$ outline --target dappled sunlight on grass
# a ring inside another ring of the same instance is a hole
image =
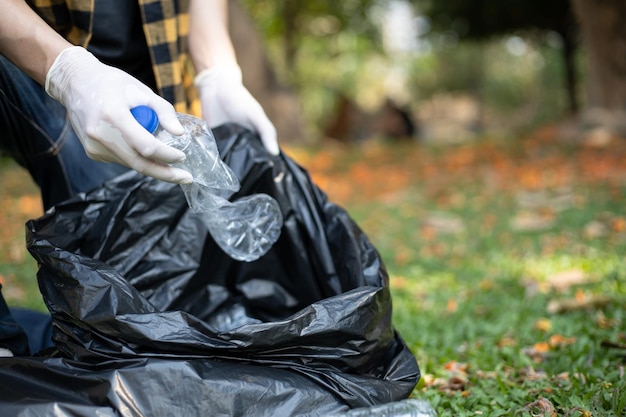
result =
[[[626,343],[626,267],[622,259],[626,251],[626,141],[597,146],[569,142],[550,127],[522,139],[486,139],[456,145],[394,144],[373,141],[353,146],[330,143],[314,148],[289,146],[283,150],[308,171],[330,200],[346,208],[381,254],[389,272],[394,308],[394,324],[418,359],[424,376],[414,395],[428,399],[440,412],[440,416],[511,415],[536,407],[552,407],[558,415],[624,415],[626,405],[610,398],[626,397],[624,354]],[[41,214],[37,190],[14,166],[6,165],[2,170],[7,186],[0,196],[5,208],[1,215],[0,279],[7,284],[3,291],[9,300],[41,308],[36,296],[35,266],[24,246],[24,222]]]
[[[606,398],[626,397],[623,358],[605,346],[626,346],[626,267],[622,261],[626,248],[626,222],[623,207],[626,200],[626,142],[614,142],[603,147],[569,142],[550,127],[521,140],[484,139],[477,142],[441,147],[427,145],[397,146],[368,145],[364,148],[335,148],[296,157],[333,201],[345,206],[380,252],[388,268],[394,303],[394,323],[415,354],[425,375],[414,395],[427,398],[445,416],[523,414],[536,405],[552,407],[558,415],[618,415],[626,411],[626,405]]]

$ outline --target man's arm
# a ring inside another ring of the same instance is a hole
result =
[[[190,27],[189,40],[189,49],[192,62],[197,73],[217,65],[237,65],[235,52],[228,29],[228,0],[191,0],[189,8],[189,23]]]
[[[180,134],[184,131],[177,118],[173,106],[137,80],[121,70],[105,65],[84,48],[74,46],[62,37],[44,21],[22,0],[0,0],[0,53],[7,58],[45,88],[47,93],[66,107],[73,127],[89,157],[95,160],[120,163],[147,175],[166,181],[178,183],[191,183],[193,179],[190,173],[168,165],[184,159],[184,153],[160,142],[133,119],[130,109],[139,105],[148,105],[157,112],[161,125],[172,134]]]
[[[0,53],[20,68],[40,84],[44,85],[47,73],[54,61],[61,51],[72,45],[68,42],[55,31],[44,21],[22,0],[0,0]]]
[[[242,80],[242,73],[238,63],[228,28],[228,0],[190,0],[189,13],[189,53],[197,74],[195,83],[199,91],[203,117],[211,127],[230,122],[237,123],[257,132],[268,151],[275,155],[279,153],[276,129],[265,113],[262,107],[244,86]]]

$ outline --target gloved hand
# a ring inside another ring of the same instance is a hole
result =
[[[47,73],[45,88],[49,95],[62,103],[68,111],[72,125],[83,145],[88,156],[96,161],[115,162],[129,167],[141,173],[164,181],[176,183],[191,183],[193,179],[189,172],[168,165],[182,160],[186,157],[183,152],[166,145],[158,140],[139,124],[131,114],[130,109],[139,105],[147,105],[156,111],[161,127],[176,136],[185,132],[178,120],[173,106],[126,72],[104,64],[83,47],[69,47],[61,52]]]
[[[275,155],[279,153],[276,129],[265,113],[261,105],[242,84],[242,76],[241,69],[236,65],[219,65],[201,71],[196,77],[194,82],[199,91],[203,117],[211,128],[227,122],[234,122],[255,131],[259,134],[264,145],[271,154]]]

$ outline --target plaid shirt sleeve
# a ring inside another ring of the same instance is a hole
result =
[[[188,30],[188,0],[139,0],[146,38],[152,60],[157,85],[160,95],[173,104],[177,112],[188,113],[191,105],[188,93],[193,91],[191,76],[184,70],[188,68],[188,61],[186,49]],[[32,8],[53,28],[73,44],[87,47],[91,38],[93,13],[95,0],[27,0]]]
[[[28,0],[29,5],[54,29],[73,44],[85,47],[88,43],[91,35],[91,19],[93,11],[93,0]]]
[[[162,96],[172,103],[179,112],[186,112],[188,105],[186,92],[191,84],[184,72],[187,57],[186,48],[188,33],[188,0],[175,1],[153,0],[139,0],[141,8],[147,42],[150,49],[157,85]]]

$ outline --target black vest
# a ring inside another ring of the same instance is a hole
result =
[[[96,0],[94,5],[93,24],[93,33],[87,49],[103,62],[128,72],[155,91],[156,91],[156,83],[149,52],[145,36],[138,2],[133,0]]]

